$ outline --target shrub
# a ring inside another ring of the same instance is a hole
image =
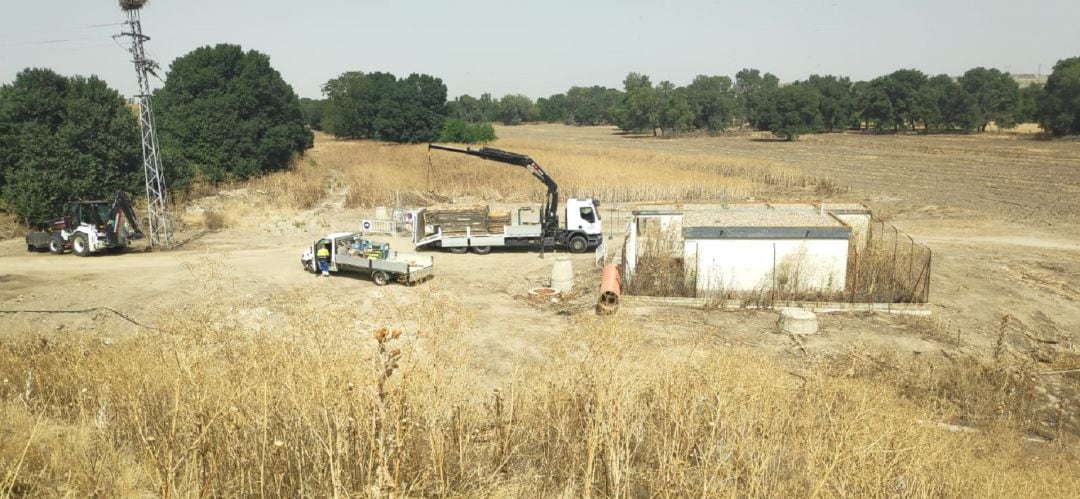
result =
[[[489,142],[497,139],[493,127],[487,123],[470,124],[460,119],[448,119],[442,130],[439,140],[443,142],[462,143],[474,143]]]

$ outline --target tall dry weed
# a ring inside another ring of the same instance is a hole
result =
[[[1071,447],[1046,447],[1031,461],[1019,443],[1024,411],[989,422],[984,416],[993,404],[1021,404],[1027,389],[992,371],[965,365],[935,371],[882,358],[843,364],[810,361],[795,370],[762,352],[660,346],[625,318],[580,316],[570,319],[559,346],[545,353],[547,360],[506,378],[483,382],[486,351],[468,346],[475,321],[450,294],[434,286],[380,297],[367,308],[350,296],[290,295],[268,304],[264,321],[255,323],[234,298],[234,269],[192,261],[190,267],[205,285],[200,303],[161,319],[151,331],[108,341],[90,334],[4,337],[0,346],[0,491],[16,495],[305,496],[863,496],[1064,496],[1080,484],[1072,474],[1061,474],[1078,459]],[[949,432],[932,423],[958,413],[979,432]]]

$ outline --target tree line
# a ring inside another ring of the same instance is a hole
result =
[[[681,88],[666,80],[655,84],[648,75],[632,72],[623,81],[623,89],[575,86],[564,92],[535,100],[520,94],[508,94],[496,99],[488,92],[477,97],[461,95],[439,107],[439,98],[427,99],[428,117],[442,116],[442,127],[433,125],[438,118],[415,120],[424,133],[404,137],[392,128],[379,129],[380,116],[410,108],[409,96],[392,90],[392,75],[348,73],[324,86],[325,100],[304,99],[302,103],[310,126],[343,137],[358,137],[407,142],[439,139],[460,142],[494,140],[494,130],[476,133],[477,128],[493,122],[511,126],[533,122],[558,122],[573,125],[612,125],[629,132],[668,136],[690,131],[718,132],[746,127],[769,132],[790,140],[801,134],[847,130],[860,130],[887,133],[910,131],[933,132],[984,132],[991,122],[1004,129],[1025,122],[1036,122],[1055,136],[1080,133],[1080,105],[1075,104],[1080,93],[1080,57],[1059,61],[1046,84],[1022,87],[1008,74],[995,69],[974,68],[955,78],[945,75],[931,76],[914,69],[901,69],[868,81],[853,81],[846,76],[816,75],[783,85],[774,74],[745,68],[732,77],[701,74]],[[365,128],[344,126],[343,117],[371,124]],[[432,91],[445,98],[445,87],[431,87]],[[352,80],[354,87],[342,85],[341,79]]]
[[[882,132],[921,131],[984,131],[991,121],[1004,128],[1018,122],[1036,122],[1055,136],[1080,133],[1080,57],[1059,61],[1045,84],[1020,88],[1010,76],[995,69],[973,68],[957,78],[904,69],[867,81],[853,82],[847,77],[825,75],[781,85],[777,76],[754,69],[742,69],[735,77],[702,75],[682,87],[638,73],[627,74],[622,89],[574,86],[565,92],[534,100],[522,94],[509,94],[497,99],[486,93],[477,98],[465,94],[447,102],[447,88],[440,78],[419,73],[400,78],[388,73],[345,72],[323,84],[324,99],[300,99],[271,64],[268,56],[230,44],[199,48],[175,60],[153,97],[166,179],[171,189],[181,190],[194,183],[239,180],[286,168],[313,143],[312,128],[343,138],[362,138],[401,142],[483,142],[495,139],[492,121],[510,125],[539,121],[584,125],[614,125],[623,130],[665,136],[696,130],[714,132],[747,126],[793,140],[799,134],[854,129]],[[107,196],[118,188],[139,194],[143,181],[137,104],[131,104],[97,77],[63,76],[44,68],[27,68],[0,89],[0,207],[26,221],[38,221],[58,213],[66,200]]]
[[[622,89],[574,86],[565,92],[531,101],[527,96],[512,94],[496,99],[486,93],[477,98],[463,94],[447,104],[449,117],[471,123],[499,122],[509,126],[532,121],[559,122],[574,125],[614,125],[625,131],[665,136],[688,131],[720,132],[733,128],[749,127],[792,139],[801,134],[845,130],[861,130],[892,133],[915,130],[929,132],[947,131],[984,132],[990,123],[1006,128],[1022,122],[1036,122],[1055,136],[1080,133],[1080,57],[1059,61],[1046,84],[1022,87],[1007,74],[996,69],[974,68],[955,78],[945,75],[930,76],[914,69],[902,69],[869,81],[854,82],[843,76],[817,75],[782,86],[777,76],[754,69],[743,69],[734,77],[701,75],[682,88],[666,80],[655,84],[648,75],[630,72],[624,80]]]

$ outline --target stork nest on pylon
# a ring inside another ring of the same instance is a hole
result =
[[[121,9],[125,11],[138,10],[142,8],[149,0],[119,0],[119,4]]]

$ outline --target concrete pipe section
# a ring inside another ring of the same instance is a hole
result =
[[[597,312],[600,314],[612,314],[616,312],[618,308],[621,294],[621,273],[617,264],[608,264],[603,269],[599,296],[597,306]]]

